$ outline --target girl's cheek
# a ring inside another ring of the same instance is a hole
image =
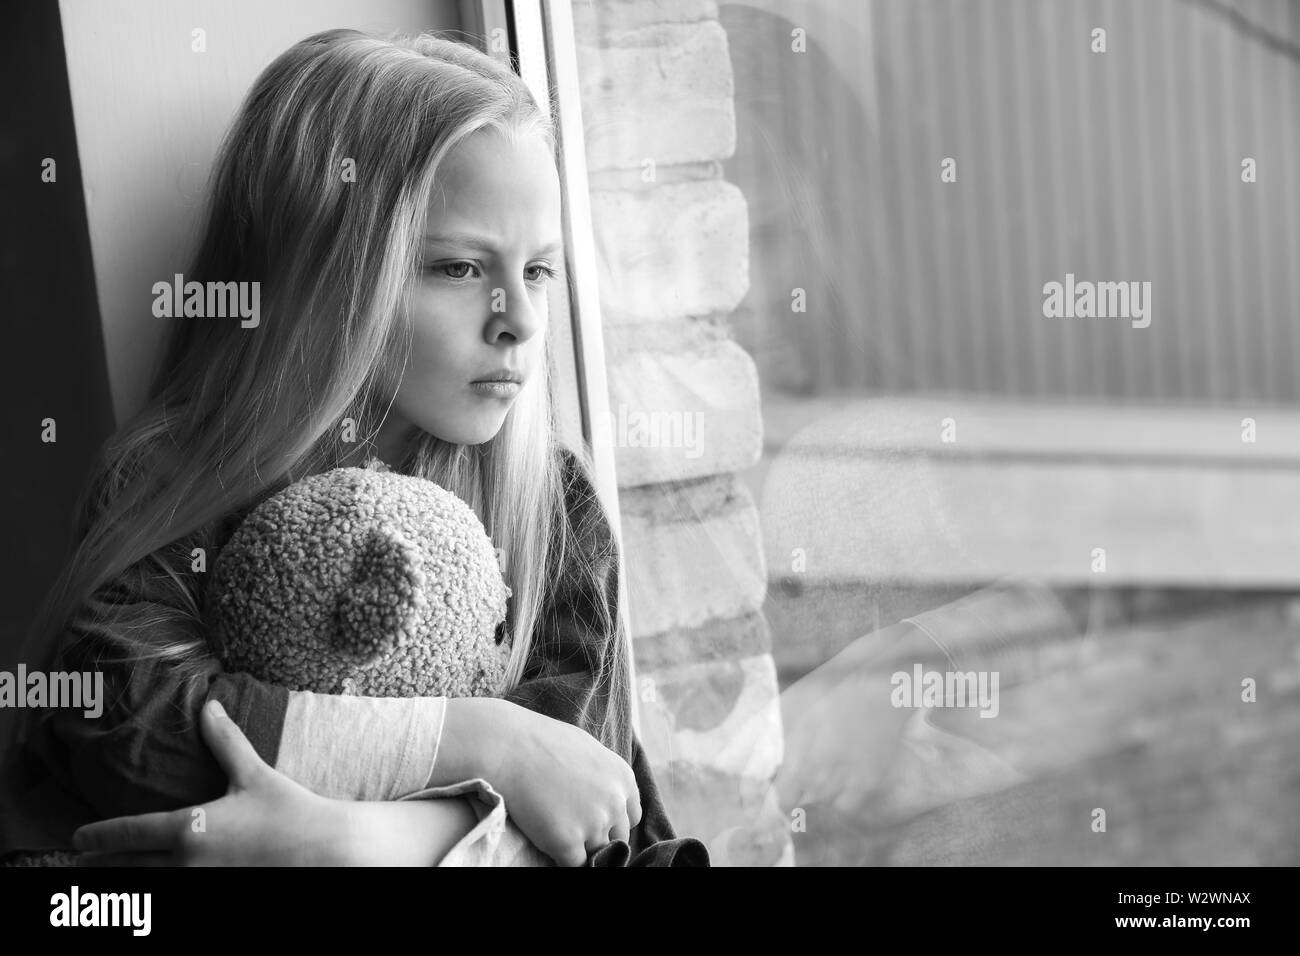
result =
[[[549,321],[549,299],[547,287],[543,287],[532,292],[532,296],[534,312],[542,326],[543,332]]]

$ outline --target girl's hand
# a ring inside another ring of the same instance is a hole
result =
[[[466,711],[486,705],[496,711],[492,724],[478,723],[480,730],[491,725],[490,739],[478,740],[477,759],[483,775],[503,796],[509,816],[534,845],[561,866],[582,866],[593,852],[615,839],[629,840],[631,830],[640,822],[642,813],[635,776],[627,762],[582,729],[503,700],[482,699],[467,706]],[[451,736],[460,747],[475,740],[475,734],[464,721],[457,700],[450,700],[446,719],[452,723],[444,732],[444,747]]]
[[[74,847],[87,854],[82,861],[88,865],[331,865],[342,863],[348,819],[338,803],[311,793],[267,765],[217,702],[211,701],[201,710],[201,733],[229,778],[230,786],[226,796],[198,807],[116,818],[84,826],[73,834]]]
[[[230,779],[227,796],[198,807],[118,818],[84,826],[73,834],[74,847],[84,852],[83,865],[432,865],[476,823],[473,812],[463,799],[366,804],[326,799],[310,792],[263,762],[239,728],[215,701],[207,703],[201,714],[201,729],[207,743]]]

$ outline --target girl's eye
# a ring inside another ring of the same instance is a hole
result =
[[[536,264],[528,267],[525,271],[527,280],[531,282],[541,282],[556,278],[557,273],[555,269],[546,264]]]
[[[472,262],[464,261],[450,261],[434,264],[429,267],[429,271],[439,273],[453,280],[460,280],[473,277],[477,271],[475,266]]]

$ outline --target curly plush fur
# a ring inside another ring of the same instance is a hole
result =
[[[429,480],[397,474],[375,460],[363,468],[340,468],[299,481],[258,505],[243,521],[218,554],[209,586],[208,618],[226,667],[294,690],[395,697],[426,696],[492,696],[499,693],[509,653],[509,642],[495,639],[511,591],[503,582],[496,554],[479,518],[460,498]]]

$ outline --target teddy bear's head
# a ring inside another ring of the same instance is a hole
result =
[[[208,589],[207,615],[210,632],[226,667],[295,690],[380,696],[492,696],[499,693],[510,649],[508,640],[499,640],[510,590],[503,581],[497,555],[478,517],[460,498],[431,481],[393,472],[374,460],[363,468],[343,467],[296,482],[258,505],[243,521],[217,555]]]

